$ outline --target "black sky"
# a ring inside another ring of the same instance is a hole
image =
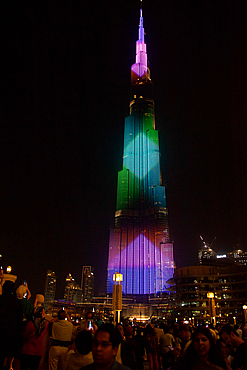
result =
[[[121,170],[124,118],[128,113],[130,85],[130,67],[134,62],[139,16],[139,0],[110,0],[106,2],[69,2],[65,5],[56,0],[45,6],[43,2],[4,4],[2,28],[2,79],[0,157],[1,184],[0,213],[0,251],[3,255],[3,265],[12,265],[20,283],[24,278],[28,281],[33,294],[43,292],[46,270],[53,269],[58,275],[58,298],[62,297],[65,278],[69,272],[80,283],[81,266],[90,264],[95,267],[96,293],[105,290],[109,229],[114,223],[117,172]],[[247,151],[246,146],[247,98],[247,5],[244,0],[232,1],[177,1],[145,0],[143,5],[144,25],[152,78],[155,87],[156,127],[160,133],[161,162],[163,178],[167,191],[170,232],[173,241],[176,265],[183,266],[195,263],[197,250],[201,245],[199,233],[210,243],[216,235],[214,247],[217,252],[229,251],[238,246],[247,250]]]

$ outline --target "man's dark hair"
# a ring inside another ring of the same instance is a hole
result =
[[[61,320],[65,320],[66,314],[66,312],[65,311],[61,309],[61,310],[58,311],[58,319]]]
[[[14,293],[15,289],[15,285],[14,282],[7,280],[6,280],[3,285],[2,290],[3,288],[3,294],[10,295],[10,294]]]
[[[231,336],[231,332],[232,332],[237,336],[239,336],[235,329],[229,324],[226,324],[221,328],[220,333],[220,337],[224,331],[227,335]]]
[[[37,318],[42,318],[42,316],[44,308],[45,307],[41,306],[39,308],[38,306],[34,313],[34,316]]]
[[[90,311],[86,313],[85,318],[87,321],[90,320],[92,321],[94,318],[94,313],[91,311]]]
[[[183,324],[179,326],[179,332],[182,331],[187,331],[191,333],[190,327],[186,324]]]
[[[83,330],[83,331],[78,333],[75,340],[75,344],[77,351],[81,354],[85,355],[92,351],[92,336],[91,332],[87,330]]]
[[[164,334],[167,334],[169,331],[170,327],[168,325],[164,325],[163,328]]]
[[[98,332],[102,331],[105,332],[109,333],[110,337],[110,341],[112,344],[113,348],[114,348],[118,347],[122,340],[122,337],[119,331],[114,325],[109,323],[104,323],[106,324],[102,324],[98,329],[95,334],[95,337],[93,338],[96,338]]]

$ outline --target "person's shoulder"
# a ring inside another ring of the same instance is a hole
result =
[[[111,368],[111,370],[131,370],[130,368],[124,365],[119,363],[119,362],[115,360]]]
[[[94,368],[94,362],[90,364],[82,367],[78,370],[83,370],[81,369],[86,370],[93,370]]]
[[[57,320],[59,321],[54,321],[53,325],[63,326],[66,327],[66,326],[69,327],[73,327],[73,325],[70,321],[66,320]]]
[[[237,351],[235,352],[239,353],[243,353],[246,354],[247,357],[247,343],[245,342],[244,342],[237,347]]]
[[[27,320],[25,327],[23,331],[23,334],[26,335],[31,332],[35,331],[35,327],[33,322],[30,320],[28,322]]]

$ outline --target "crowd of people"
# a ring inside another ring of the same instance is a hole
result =
[[[73,323],[64,309],[60,310],[55,318],[46,314],[43,305],[45,298],[41,295],[37,295],[34,304],[30,303],[31,294],[26,283],[15,289],[14,283],[10,281],[5,281],[0,299],[0,361],[1,369],[28,370],[77,370],[81,369],[90,370],[219,370],[247,370],[247,325],[233,327],[229,324],[221,324],[216,327],[212,325],[208,327],[201,325],[195,326],[181,322],[171,325],[167,325],[163,322],[157,327],[150,323],[141,326],[136,321],[130,322],[126,320],[116,325],[94,321],[92,312],[87,313],[86,317],[79,323]]]

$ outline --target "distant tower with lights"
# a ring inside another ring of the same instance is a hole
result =
[[[69,273],[67,277],[66,278],[66,283],[64,295],[64,299],[67,301],[71,301],[77,303],[82,303],[82,291],[81,287],[77,284],[70,273]]]
[[[168,288],[166,283],[174,274],[173,245],[170,241],[166,203],[165,188],[162,184],[160,166],[160,157],[158,132],[155,128],[155,122],[153,92],[153,87],[148,66],[147,53],[144,35],[142,9],[140,9],[139,30],[138,39],[136,43],[136,59],[131,68],[131,91],[130,114],[125,120],[124,137],[123,168],[118,174],[117,197],[117,203],[115,215],[115,227],[111,230],[110,235],[108,263],[107,292],[111,293],[113,289],[113,273],[118,272],[123,274],[122,289],[126,296],[135,296],[139,302],[143,302],[152,297],[160,296]]]
[[[81,285],[83,296],[83,301],[84,303],[88,303],[92,300],[94,292],[94,272],[92,267],[90,266],[83,266],[82,271],[82,276]]]
[[[48,270],[47,272],[45,284],[44,301],[44,306],[46,311],[47,311],[48,305],[55,299],[56,287],[56,280],[57,278],[55,272],[51,271],[53,270]]]

